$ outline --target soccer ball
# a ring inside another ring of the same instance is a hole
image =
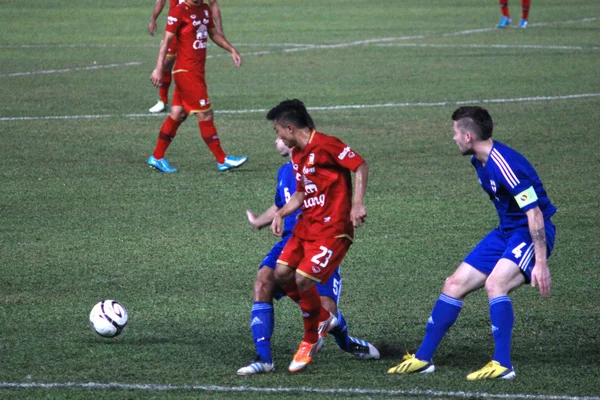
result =
[[[113,300],[105,300],[96,304],[91,311],[89,317],[90,326],[94,332],[103,337],[111,338],[120,334],[127,324],[128,316],[126,309],[118,302]]]

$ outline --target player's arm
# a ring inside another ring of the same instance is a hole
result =
[[[241,56],[235,48],[225,37],[222,33],[221,33],[214,27],[207,30],[212,41],[220,47],[231,53],[234,64],[237,67],[241,66],[242,61]]]
[[[367,186],[369,169],[367,162],[365,161],[355,170],[353,202],[350,216],[354,226],[357,227],[361,226],[365,221],[367,214],[364,202],[364,198]]]
[[[304,201],[305,195],[305,191],[298,192],[297,190],[291,197],[289,201],[280,209],[275,213],[271,226],[271,230],[273,234],[277,236],[281,236],[283,231],[283,218],[291,214],[297,210],[301,207]]]
[[[532,271],[531,278],[531,284],[533,288],[538,285],[541,296],[547,296],[550,294],[551,286],[551,281],[550,272],[547,263],[547,250],[544,217],[539,207],[535,207],[526,211],[528,221],[529,231],[533,241],[535,256],[535,264]]]
[[[151,80],[154,86],[159,86],[161,82],[163,74],[163,70],[164,62],[167,52],[170,43],[175,35],[176,34],[165,30],[163,38],[161,42],[158,54],[156,66],[151,76]]]
[[[161,13],[165,5],[166,0],[156,0],[152,14],[152,15],[149,22],[148,30],[150,34],[150,35],[154,36],[155,33],[157,29],[156,21],[158,17]]]
[[[218,32],[224,35],[224,32],[222,23],[222,19],[219,5],[217,1],[218,0],[209,0],[209,5],[211,10],[211,14],[215,25]]]
[[[247,217],[249,222],[253,227],[257,229],[261,229],[271,224],[274,218],[275,214],[280,208],[274,204],[263,213],[257,216],[249,210],[246,210]]]

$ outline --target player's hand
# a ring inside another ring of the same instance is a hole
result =
[[[276,236],[281,237],[283,232],[283,219],[279,213],[277,212],[275,215],[271,224],[271,229],[272,233]]]
[[[232,53],[232,57],[235,67],[240,67],[242,63],[242,59],[240,54],[238,53],[236,49],[233,49],[231,55]]]
[[[536,262],[533,269],[531,275],[531,286],[536,288],[536,283],[539,288],[540,294],[543,296],[549,296],[551,289],[551,281],[550,272],[546,262]]]
[[[151,76],[151,81],[154,86],[158,87],[162,82],[162,77],[163,73],[162,69],[156,68],[153,72]]]
[[[354,227],[358,227],[362,226],[365,222],[367,214],[366,210],[366,206],[362,203],[356,203],[358,204],[353,204],[350,215],[350,217]]]
[[[149,23],[148,30],[150,35],[152,36],[156,33],[157,27],[156,21],[155,21],[151,19]]]
[[[249,222],[255,229],[259,229],[259,226],[257,222],[257,216],[250,211],[251,210],[246,210],[247,217]]]

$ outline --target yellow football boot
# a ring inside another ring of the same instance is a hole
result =
[[[472,381],[476,380],[491,379],[512,379],[516,377],[514,369],[501,366],[497,361],[492,361],[479,370],[467,375],[467,380]]]

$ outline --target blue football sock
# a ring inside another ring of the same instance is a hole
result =
[[[415,355],[417,359],[430,362],[432,361],[433,355],[448,330],[456,321],[461,310],[463,303],[461,300],[453,298],[442,293],[434,306],[426,327],[426,332],[422,343]]]
[[[271,339],[274,329],[274,311],[272,303],[264,302],[254,302],[252,308],[250,325],[254,342],[258,356],[264,361],[271,364],[272,363],[271,346]]]
[[[514,314],[511,301],[508,296],[499,296],[489,300],[490,308],[490,314],[493,334],[495,345],[495,350],[493,360],[497,361],[503,366],[507,368],[512,368],[511,357],[510,359],[512,330],[514,325]]]
[[[329,332],[334,336],[336,342],[340,349],[344,351],[349,351],[350,347],[350,338],[348,334],[348,329],[347,324],[343,316],[342,312],[338,308],[338,313],[337,317],[338,321],[338,325]]]

